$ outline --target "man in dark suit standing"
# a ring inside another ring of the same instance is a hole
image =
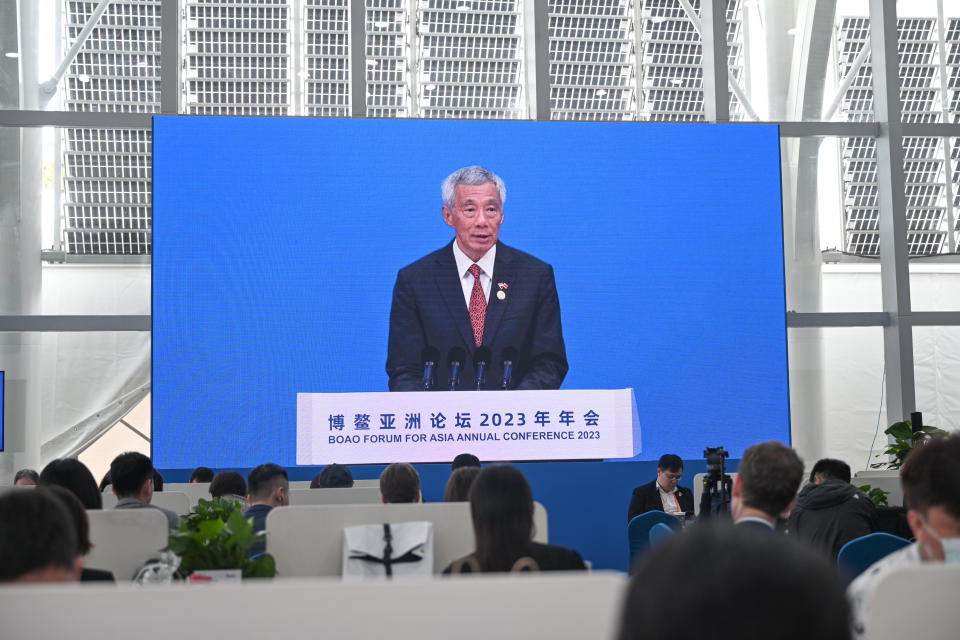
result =
[[[672,454],[664,454],[658,462],[657,471],[657,478],[650,483],[637,487],[633,491],[628,513],[628,522],[638,515],[654,510],[663,511],[680,516],[694,511],[693,491],[688,488],[679,486],[683,471],[683,461],[679,456]]]
[[[455,171],[443,182],[443,220],[457,232],[453,242],[400,270],[393,292],[386,371],[392,392],[423,389],[424,354],[433,348],[447,367],[437,367],[437,388],[446,389],[450,349],[462,349],[466,355],[458,390],[474,389],[473,356],[481,345],[491,351],[483,388],[499,389],[504,378],[505,360],[511,363],[508,389],[558,389],[568,369],[561,326],[559,303],[552,266],[498,241],[506,193],[503,181],[495,174],[477,165]]]

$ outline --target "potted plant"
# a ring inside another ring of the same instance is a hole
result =
[[[180,529],[171,533],[167,549],[177,554],[181,558],[180,571],[187,576],[201,571],[208,576],[211,571],[231,570],[240,573],[244,578],[255,577],[273,577],[276,573],[274,557],[266,553],[253,558],[246,557],[248,550],[255,543],[263,540],[265,533],[254,534],[252,520],[243,516],[243,506],[238,502],[222,498],[208,500],[201,499],[191,513],[182,519]]]
[[[888,460],[870,464],[871,469],[899,470],[911,450],[926,439],[934,435],[947,433],[941,429],[928,425],[924,425],[914,432],[910,419],[891,424],[884,432],[893,439],[886,450],[875,457],[890,456]],[[887,492],[869,485],[857,487],[867,494],[877,507],[888,507]]]

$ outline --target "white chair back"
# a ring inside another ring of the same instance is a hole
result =
[[[873,488],[878,488],[887,492],[888,507],[903,506],[903,492],[901,483],[899,470],[866,470],[856,472],[850,482],[856,486],[870,485]]]
[[[106,510],[107,509],[111,509],[117,505],[118,499],[116,495],[109,488],[102,493],[102,508]]]
[[[360,488],[355,487],[351,488],[290,489],[290,504],[294,506],[319,505],[368,504],[381,504],[382,500],[379,488],[365,487]]]
[[[203,499],[210,500],[212,497],[209,491],[209,487],[210,483],[164,483],[164,494],[168,491],[175,492],[182,492],[188,496],[191,509],[198,503],[199,499]]]
[[[354,480],[354,488],[363,487],[374,487],[379,488],[379,479],[361,479],[359,480]]]
[[[139,568],[149,559],[157,556],[160,550],[167,546],[169,529],[168,520],[162,512],[154,509],[129,509],[125,510],[87,510],[90,527],[90,540],[94,546],[84,561],[87,567],[111,571],[118,582],[132,580]]]
[[[454,560],[474,551],[474,536],[468,502],[452,503],[356,505],[284,507],[272,509],[267,518],[267,551],[275,557],[278,575],[285,577],[323,576],[332,577],[341,575],[343,530],[346,526],[417,521],[431,521],[434,526],[434,573],[439,573]],[[535,541],[546,543],[548,539],[547,512],[540,503],[535,502],[534,508]]]
[[[309,489],[312,481],[308,480],[309,481],[290,481],[289,484],[291,490],[296,489]]]
[[[960,609],[957,605],[957,595],[960,591],[960,566],[928,563],[923,565],[895,570],[882,578],[863,604],[866,614],[864,618],[868,639],[873,640],[901,640],[912,637],[933,638],[956,638],[960,627]]]
[[[278,630],[291,637],[315,637],[321,629],[324,637],[418,639],[456,636],[460,640],[549,638],[553,640],[607,639],[614,638],[628,579],[612,572],[539,575],[515,576],[477,576],[410,582],[343,583],[338,580],[263,580],[213,586],[185,585],[158,586],[145,589],[132,586],[110,586],[40,585],[0,587],[0,614],[5,638],[70,638],[74,640],[99,640],[116,636],[120,629],[136,629],[137,640],[167,640],[189,629],[208,629],[219,637],[262,638],[278,636]],[[218,612],[248,612],[269,610],[269,615],[218,615]]]
[[[696,515],[699,515],[700,509],[700,504],[703,493],[703,481],[707,474],[703,473],[696,473],[693,478],[693,484],[692,488],[694,495],[694,510]],[[731,478],[731,480],[735,480],[738,474],[736,473],[727,473]]]
[[[154,492],[151,499],[151,504],[171,510],[180,515],[188,514],[191,510],[192,505],[189,497],[185,493],[177,491],[164,491],[160,492]]]

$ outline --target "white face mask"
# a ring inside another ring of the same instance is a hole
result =
[[[922,520],[926,532],[939,541],[943,549],[944,555],[944,562],[948,564],[960,564],[960,536],[956,537],[942,537],[936,533],[925,519]]]

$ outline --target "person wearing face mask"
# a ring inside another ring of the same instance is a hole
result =
[[[947,437],[941,436],[931,438],[911,451],[900,470],[908,522],[915,539],[915,543],[887,556],[875,563],[851,583],[847,591],[853,611],[853,632],[856,637],[867,637],[869,633],[864,624],[869,617],[870,596],[882,579],[893,570],[926,562],[945,562],[960,565],[960,432]]]

